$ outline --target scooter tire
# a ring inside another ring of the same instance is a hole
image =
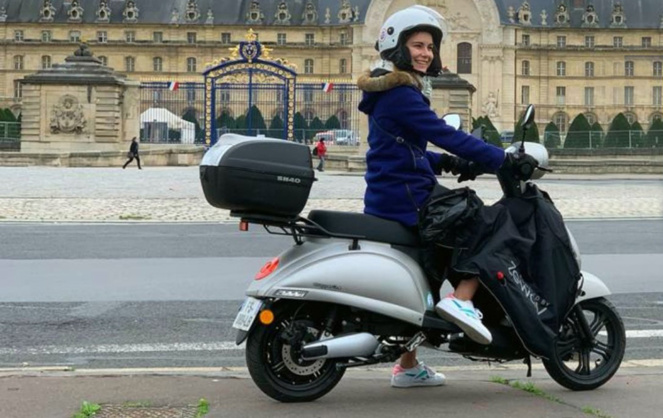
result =
[[[557,340],[553,356],[542,361],[549,375],[560,385],[574,391],[583,391],[596,389],[610,380],[620,367],[625,351],[626,341],[624,324],[614,305],[605,298],[597,298],[580,302],[580,306],[588,321],[596,342],[591,346],[582,342],[577,331],[577,323],[572,314],[567,318],[561,330]],[[591,358],[592,354],[599,357],[593,363],[596,367],[591,371],[592,362]],[[577,362],[576,368],[569,367]],[[587,318],[587,313],[591,313],[591,318]]]
[[[248,336],[246,348],[246,360],[248,369],[253,381],[263,393],[276,400],[284,403],[309,402],[318,399],[332,390],[342,378],[345,372],[345,368],[337,369],[335,360],[316,360],[298,364],[296,359],[284,357],[290,350],[281,337],[285,325],[297,320],[290,317],[289,310],[275,311],[275,320],[269,325],[257,324]],[[318,325],[315,320],[303,319],[314,328]]]

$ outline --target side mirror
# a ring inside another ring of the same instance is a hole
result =
[[[462,126],[462,120],[460,115],[459,114],[451,113],[452,114],[447,114],[442,117],[446,124],[452,127],[457,130],[460,130]]]
[[[527,106],[521,125],[523,128],[527,129],[530,127],[534,120],[535,116],[535,111],[534,106],[530,104],[530,105]]]

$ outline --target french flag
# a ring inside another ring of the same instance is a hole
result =
[[[168,89],[171,91],[177,91],[179,88],[179,83],[175,81],[172,81],[168,83]]]
[[[329,82],[323,84],[323,89],[322,87],[323,92],[328,93],[333,89],[333,83]]]

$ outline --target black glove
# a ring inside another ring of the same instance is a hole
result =
[[[499,171],[508,171],[515,179],[525,181],[529,180],[532,176],[536,167],[539,165],[538,161],[530,155],[523,153],[506,153],[505,159]]]
[[[478,164],[453,156],[446,154],[442,154],[437,168],[441,171],[449,173],[450,172],[455,175],[461,175],[458,179],[459,183],[464,181],[476,179],[477,176],[483,174],[483,171]]]

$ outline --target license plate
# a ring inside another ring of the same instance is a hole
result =
[[[243,303],[238,313],[232,326],[233,328],[244,331],[248,331],[256,317],[262,306],[263,302],[257,299],[250,297],[248,297]]]

